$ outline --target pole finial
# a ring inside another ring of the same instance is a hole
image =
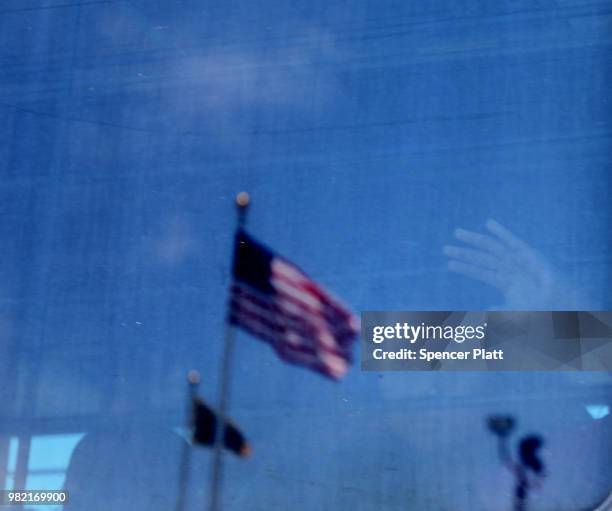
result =
[[[190,384],[195,385],[199,384],[201,380],[200,374],[197,370],[193,369],[189,371],[187,375],[187,379]]]
[[[243,209],[248,207],[250,202],[250,198],[248,193],[244,191],[241,192],[236,195],[236,203],[237,207]]]

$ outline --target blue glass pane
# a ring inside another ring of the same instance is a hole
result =
[[[30,447],[29,468],[30,471],[44,470],[45,471],[54,470],[63,472],[67,467],[69,463],[70,457],[74,448],[83,435],[78,434],[39,436],[32,438]]]
[[[611,14],[605,0],[508,1],[288,0],[174,0],[3,0],[0,6],[0,470],[8,485],[67,484],[73,489],[72,510],[174,510],[186,441],[177,433],[187,422],[186,372],[195,368],[203,375],[199,393],[213,405],[217,401],[235,218],[234,196],[240,189],[251,192],[247,229],[342,298],[354,310],[604,310],[612,308],[612,191]],[[250,460],[224,457],[223,511],[271,509],[498,510],[511,508],[515,480],[498,458],[495,443],[483,424],[492,412],[517,416],[520,435],[539,431],[546,439],[544,454],[549,470],[542,488],[530,496],[530,511],[590,510],[610,492],[612,473],[611,373],[520,373],[368,374],[355,365],[339,384],[280,361],[271,348],[240,331],[234,349],[228,414],[244,429],[255,451]],[[206,508],[212,451],[203,447],[191,451],[187,509]],[[502,244],[499,226],[511,233]]]

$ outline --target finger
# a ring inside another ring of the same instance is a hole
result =
[[[454,234],[455,238],[467,244],[479,249],[490,253],[500,258],[504,257],[508,250],[498,241],[490,236],[477,233],[460,228],[454,230]]]
[[[443,247],[443,253],[450,258],[463,262],[473,264],[488,269],[498,269],[500,265],[499,259],[489,253],[479,250],[468,248],[447,245]]]
[[[456,261],[450,261],[448,264],[448,269],[453,272],[478,280],[503,291],[504,287],[503,282],[499,276],[494,272],[490,270],[486,270],[473,265]]]
[[[530,246],[522,240],[516,236],[509,230],[493,219],[488,219],[485,225],[487,229],[505,243],[510,248],[518,252],[532,251],[531,250]]]
[[[510,231],[495,220],[490,219],[485,223],[488,230],[506,243],[515,253],[515,257],[524,265],[525,269],[533,274],[538,275],[544,270],[541,259],[536,251],[525,242],[516,236]]]

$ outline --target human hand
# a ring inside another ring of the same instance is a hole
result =
[[[545,258],[541,254],[496,221],[489,219],[485,225],[488,233],[483,234],[459,228],[454,231],[455,238],[465,244],[461,246],[448,245],[443,248],[443,252],[449,258],[448,267],[450,271],[476,279],[496,288],[504,295],[505,303],[501,308],[519,310],[551,310],[563,304],[567,306],[575,294]]]

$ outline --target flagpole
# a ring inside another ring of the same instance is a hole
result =
[[[227,412],[229,396],[229,387],[231,372],[231,364],[232,352],[235,336],[235,328],[231,323],[226,322],[219,380],[218,414],[215,429],[215,439],[214,450],[210,482],[210,502],[209,511],[219,511],[219,507],[221,495],[223,453],[223,447],[225,419]],[[246,215],[248,206],[250,201],[249,196],[246,192],[241,192],[236,196],[237,218],[237,229],[243,227],[246,221]]]
[[[191,458],[191,445],[187,437],[182,446],[181,458],[180,462],[179,471],[178,492],[175,507],[175,511],[183,511],[185,507],[185,500],[190,472]],[[187,413],[186,422],[188,434],[192,428],[193,402],[196,395],[198,386],[200,382],[200,376],[199,372],[195,370],[190,370],[187,375],[188,390],[187,395]]]

